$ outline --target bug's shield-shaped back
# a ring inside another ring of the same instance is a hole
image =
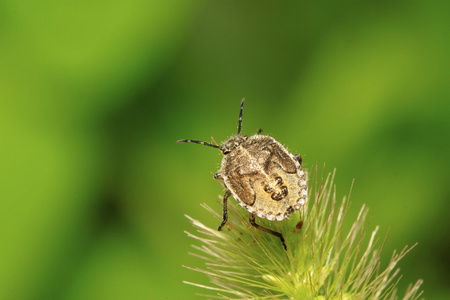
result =
[[[289,216],[298,206],[301,189],[299,182],[304,179],[299,173],[301,169],[300,164],[287,152],[283,146],[270,137],[259,135],[249,137],[249,140],[233,151],[229,157],[224,157],[222,165],[225,177],[225,184],[239,203],[250,212],[269,219],[274,219],[281,220]]]

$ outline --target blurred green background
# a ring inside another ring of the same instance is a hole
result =
[[[326,163],[326,172],[337,168],[336,186],[339,197],[347,194],[355,177],[349,223],[364,202],[373,215],[370,227],[381,225],[381,237],[391,230],[384,248],[385,266],[393,251],[420,242],[400,264],[403,275],[399,288],[401,296],[409,283],[424,278],[425,298],[450,299],[449,273],[450,149],[450,6],[448,1],[232,1],[7,1],[0,1],[0,299],[194,299],[199,289],[182,283],[182,279],[207,284],[205,277],[185,269],[181,265],[200,266],[200,261],[188,255],[192,241],[182,231],[192,229],[184,213],[215,227],[217,222],[199,204],[206,203],[221,210],[216,201],[222,190],[211,177],[219,168],[221,152],[197,145],[175,144],[175,140],[185,138],[222,141],[236,132],[239,103],[243,97],[247,98],[242,133],[251,135],[261,128],[304,158],[305,168]]]

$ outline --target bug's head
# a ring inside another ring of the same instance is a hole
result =
[[[221,150],[224,155],[228,154],[233,150],[240,146],[242,144],[247,141],[248,137],[249,136],[243,136],[237,135],[239,136],[234,136],[225,142],[221,148]]]

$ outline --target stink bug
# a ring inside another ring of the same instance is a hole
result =
[[[179,140],[178,143],[195,143],[219,149],[224,154],[219,171],[214,175],[214,179],[223,180],[226,190],[223,200],[223,220],[218,228],[219,232],[227,221],[227,198],[232,195],[237,202],[250,213],[249,218],[250,224],[260,230],[276,236],[281,240],[283,247],[287,250],[284,238],[281,233],[256,224],[255,220],[256,216],[270,220],[282,221],[307,203],[307,185],[300,155],[294,155],[290,153],[278,142],[272,137],[258,133],[250,137],[241,135],[242,116],[245,99],[241,103],[238,125],[238,133],[226,141],[220,146],[196,140]]]

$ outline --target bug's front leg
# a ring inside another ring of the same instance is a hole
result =
[[[299,162],[300,166],[302,166],[302,156],[301,158],[300,154],[296,154],[295,156],[294,154],[294,158]]]
[[[214,173],[214,178],[219,185],[226,190],[227,188],[225,184],[224,185],[224,180],[222,179],[224,179],[220,173],[218,171],[215,175]]]
[[[219,225],[218,230],[219,231],[221,231],[222,227],[226,224],[228,218],[227,209],[227,200],[231,193],[228,189],[225,193],[225,195],[223,197],[223,220],[221,224]]]
[[[286,246],[284,238],[282,234],[278,232],[271,230],[260,225],[256,224],[255,219],[255,214],[250,213],[249,218],[250,224],[257,229],[273,235],[279,238],[281,241],[285,250],[287,250],[287,246]]]
[[[227,189],[224,196],[223,197],[223,220],[221,224],[219,225],[218,230],[219,231],[221,231],[223,226],[225,225],[228,219],[227,206],[227,200],[230,195],[231,195],[231,192]],[[220,173],[216,173],[214,176],[214,179],[219,180],[223,180],[223,178],[221,174]]]

